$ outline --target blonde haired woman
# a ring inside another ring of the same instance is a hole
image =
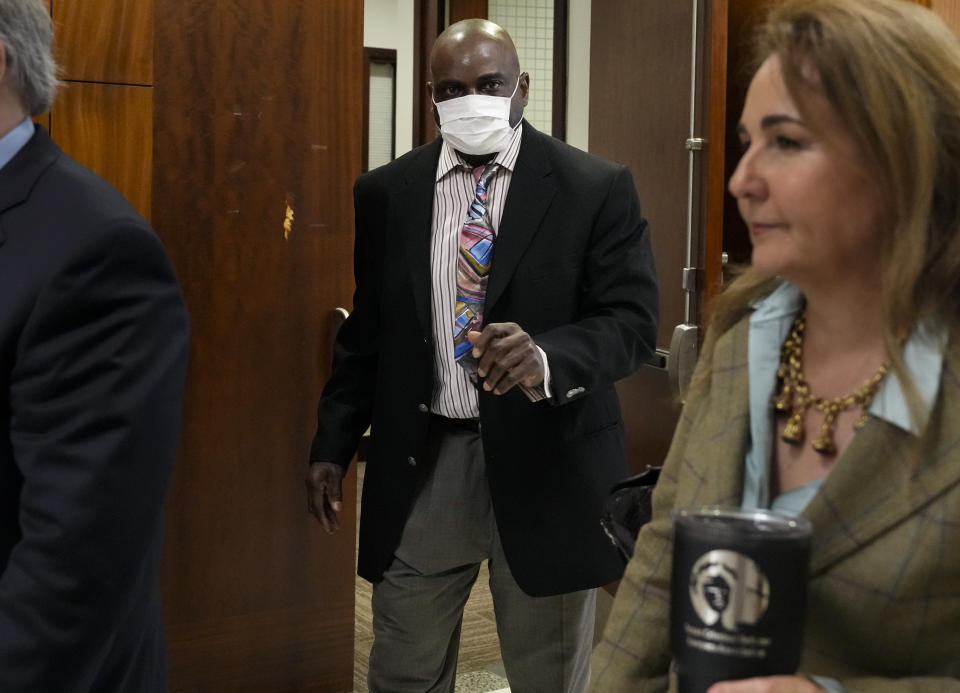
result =
[[[594,660],[594,691],[664,691],[673,685],[669,647],[670,510],[716,504],[779,509],[804,514],[814,525],[804,652],[798,674],[715,684],[709,693],[960,691],[960,230],[960,41],[931,11],[899,0],[790,0],[775,4],[758,38],[760,65],[751,83],[739,127],[744,155],[728,185],[748,226],[753,247],[752,267],[722,295],[654,499],[654,520],[642,530]]]

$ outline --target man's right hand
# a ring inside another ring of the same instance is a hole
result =
[[[340,527],[339,514],[342,508],[342,481],[344,473],[344,468],[334,462],[310,462],[308,474],[305,481],[307,492],[307,503],[308,511],[316,517],[328,534],[331,534]]]

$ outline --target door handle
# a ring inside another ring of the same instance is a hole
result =
[[[684,323],[676,326],[672,337],[669,355],[667,359],[668,376],[671,388],[675,394],[680,395],[685,391],[691,380],[699,353],[699,326],[691,323]]]

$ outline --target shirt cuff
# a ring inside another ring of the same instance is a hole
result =
[[[550,375],[549,363],[546,355],[542,348],[537,345],[535,345],[540,354],[544,369],[544,379],[541,385],[534,387],[527,387],[521,384],[519,386],[521,390],[531,402],[536,402],[547,399],[551,396]]]
[[[543,363],[544,371],[544,380],[542,386],[545,398],[548,398],[552,396],[551,387],[551,377],[549,363],[546,354],[542,348],[537,345],[536,347],[540,354]]]

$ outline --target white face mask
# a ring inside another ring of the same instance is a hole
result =
[[[519,78],[511,97],[504,97],[476,94],[471,94],[440,102],[433,100],[440,122],[441,135],[446,142],[457,151],[469,155],[481,155],[499,152],[506,147],[513,133],[509,120],[512,99],[519,87]]]

